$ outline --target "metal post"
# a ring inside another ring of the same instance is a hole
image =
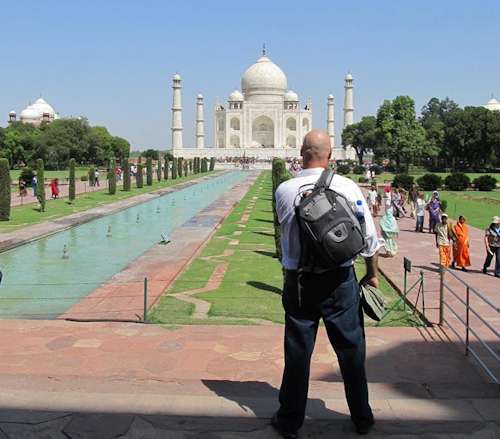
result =
[[[144,304],[143,321],[146,322],[147,320],[147,296],[148,282],[146,276],[144,279]]]
[[[406,304],[407,286],[407,271],[405,266],[404,271],[404,281],[403,298],[404,296],[403,303],[403,310],[406,311]]]
[[[465,347],[465,355],[468,356],[469,350],[469,335],[470,329],[469,331],[469,326],[470,318],[469,320],[470,300],[470,291],[469,286],[467,286],[466,291],[466,326]]]
[[[440,289],[439,293],[440,293],[439,314],[439,325],[443,325],[444,319],[444,267],[440,265]]]
[[[421,282],[422,296],[422,312],[424,319],[425,317],[425,299],[424,280],[424,275],[423,271],[420,271]]]

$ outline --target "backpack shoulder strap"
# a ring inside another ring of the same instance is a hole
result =
[[[315,188],[321,189],[325,189],[329,188],[334,175],[334,172],[330,169],[325,169],[317,181],[315,185]]]

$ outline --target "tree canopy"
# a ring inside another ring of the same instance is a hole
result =
[[[377,145],[377,122],[375,116],[364,116],[360,122],[349,125],[342,131],[342,143],[345,147],[349,144],[356,152],[360,165],[363,165],[363,158],[365,154],[375,149]]]

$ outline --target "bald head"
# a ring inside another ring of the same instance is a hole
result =
[[[301,155],[302,155],[305,168],[320,167],[328,167],[329,160],[331,156],[331,143],[329,135],[324,130],[314,129],[305,135],[301,151]]]

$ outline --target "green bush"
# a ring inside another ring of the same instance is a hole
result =
[[[364,176],[360,176],[359,178],[358,176],[358,182],[361,183],[367,183],[369,182],[369,178],[368,178]]]
[[[462,173],[454,173],[449,175],[445,178],[444,183],[447,189],[453,191],[463,191],[467,189],[470,185],[470,178],[466,174]]]
[[[491,191],[495,189],[497,181],[495,177],[488,175],[484,175],[479,177],[478,177],[473,180],[474,187],[476,190],[483,191]]]
[[[136,183],[136,187],[138,188],[142,188],[143,186],[143,165],[140,163],[138,163],[137,166]]]
[[[114,157],[113,156],[110,160],[109,164],[108,177],[108,192],[111,196],[112,195],[116,193],[116,161]]]
[[[75,200],[76,195],[75,176],[75,159],[71,158],[69,161],[69,190],[68,197],[70,202]]]
[[[147,186],[151,186],[153,183],[153,166],[152,159],[150,156],[146,158],[146,184]]]
[[[429,173],[422,176],[417,179],[417,184],[423,189],[427,191],[436,190],[440,189],[442,185],[442,178],[438,175]]]
[[[365,168],[364,167],[360,165],[356,165],[355,167],[354,165],[353,172],[354,174],[359,175],[363,174],[365,172]]]
[[[37,188],[36,193],[37,197],[40,207],[40,212],[44,212],[45,210],[46,201],[44,180],[44,163],[42,159],[37,159]]]
[[[370,171],[374,172],[376,176],[382,174],[383,170],[382,166],[375,164],[370,167]]]
[[[80,181],[85,182],[87,182],[89,179],[88,175],[83,175],[80,177]]]
[[[215,157],[211,157],[210,161],[210,165],[209,169],[210,171],[214,171],[215,165],[215,161],[216,163]]]
[[[0,162],[0,221],[7,221],[10,219],[11,201],[11,190],[10,167],[9,160],[1,157]]]
[[[341,175],[346,175],[350,173],[351,169],[349,165],[345,164],[341,164],[337,166],[337,173]]]
[[[447,200],[443,199],[438,200],[440,201],[441,209],[444,213],[445,212],[448,206],[448,204]]]
[[[131,189],[131,181],[130,164],[127,158],[122,159],[123,185],[123,191],[130,191]]]
[[[403,188],[408,191],[411,190],[414,183],[414,177],[410,175],[406,174],[396,174],[393,179],[392,184],[394,187],[399,188]]]
[[[208,171],[207,162],[206,158],[203,158],[201,161],[201,171],[202,173],[206,173]]]
[[[186,176],[188,175],[188,161],[186,160],[184,160],[183,167],[183,175]]]
[[[272,162],[272,198],[273,220],[274,225],[275,247],[275,255],[280,261],[282,256],[281,248],[280,231],[280,227],[277,214],[276,207],[275,193],[279,185],[283,182],[291,178],[291,177],[287,169],[286,164],[284,160],[278,158],[274,158]]]
[[[156,167],[157,180],[159,183],[162,179],[162,174],[161,163],[161,159],[157,161],[157,169]],[[159,152],[158,153],[158,157],[160,157]]]
[[[178,159],[174,157],[172,160],[172,167],[171,171],[172,179],[176,179],[177,177],[177,168],[178,170],[177,161]]]
[[[181,157],[180,156],[177,160],[177,174],[180,179],[183,175],[183,158]]]
[[[24,181],[26,181],[25,182],[27,186],[31,185],[33,179],[35,175],[35,173],[31,167],[25,167],[21,170],[20,175],[20,179]]]

